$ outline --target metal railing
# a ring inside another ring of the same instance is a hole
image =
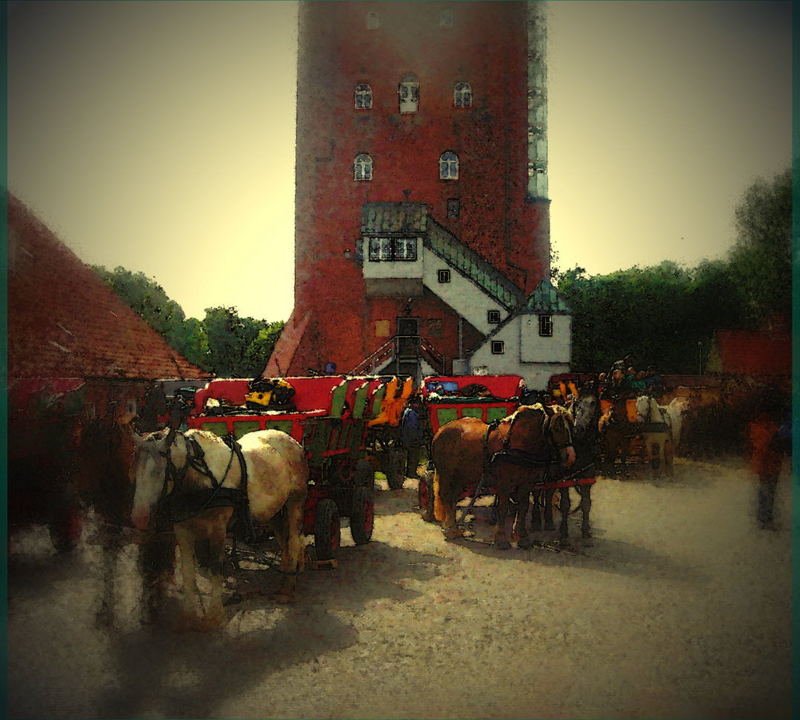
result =
[[[524,299],[520,290],[495,268],[429,217],[428,222],[428,231],[424,239],[425,246],[474,283],[509,311],[518,306]]]
[[[421,358],[425,359],[438,374],[445,374],[447,362],[446,357],[435,348],[430,341],[420,335],[395,335],[365,358],[350,371],[351,375],[373,374],[393,358],[399,362],[406,361],[416,361],[418,366]]]

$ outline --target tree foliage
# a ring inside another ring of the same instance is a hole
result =
[[[596,371],[607,369],[613,361],[631,353],[639,368],[653,365],[663,372],[696,373],[706,362],[714,332],[718,329],[759,328],[773,315],[788,315],[791,308],[791,171],[785,171],[769,183],[759,180],[748,189],[736,210],[737,241],[725,260],[704,260],[696,268],[687,268],[670,261],[646,268],[635,267],[602,275],[588,276],[584,268],[576,267],[563,272],[556,270],[559,290],[573,311],[572,366],[575,371]]]
[[[248,317],[240,318],[235,307],[218,306],[206,309],[204,319],[187,318],[179,304],[170,298],[158,283],[141,272],[133,272],[118,266],[112,272],[101,266],[93,266],[93,270],[137,313],[165,338],[168,344],[194,364],[205,370],[224,377],[253,377],[261,373],[284,326],[284,321],[271,322]]]

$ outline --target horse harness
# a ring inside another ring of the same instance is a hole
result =
[[[224,473],[219,481],[207,465],[204,452],[197,440],[181,433],[186,445],[186,461],[180,469],[172,462],[171,451],[177,432],[171,428],[167,437],[166,450],[160,454],[166,459],[165,480],[157,511],[159,519],[167,523],[172,524],[191,519],[207,509],[217,507],[233,507],[244,521],[248,534],[252,534],[252,528],[247,491],[247,470],[241,447],[232,434],[221,437],[230,448],[231,453]],[[176,494],[176,490],[182,482],[190,468],[207,478],[211,481],[211,487],[198,489],[188,492]],[[241,474],[241,482],[239,488],[227,488],[223,486],[232,465],[234,456],[238,458]]]
[[[489,455],[488,448],[490,435],[498,428],[502,421],[498,419],[488,424],[483,439],[483,453],[484,461],[479,482],[467,507],[462,514],[463,519],[471,510],[486,484],[490,471],[495,464],[502,461],[521,467],[544,467],[547,472],[552,460],[550,454],[545,460],[539,455],[516,448],[510,448],[513,428],[519,414],[515,413],[512,417],[509,429],[503,442],[502,449]],[[552,416],[543,408],[544,418],[542,426],[542,435],[547,434]],[[573,440],[569,432],[569,442],[563,445],[556,445],[551,435],[550,442],[555,448],[560,450],[571,445]]]

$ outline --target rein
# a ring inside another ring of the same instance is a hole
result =
[[[253,536],[247,492],[247,472],[246,465],[239,443],[231,436],[226,436],[222,440],[232,449],[222,478],[218,480],[207,464],[204,451],[196,439],[187,437],[181,433],[186,446],[186,461],[179,470],[172,461],[171,450],[178,433],[171,428],[167,437],[166,451],[159,453],[166,458],[165,479],[161,497],[158,502],[159,513],[170,522],[175,523],[193,518],[208,508],[230,506],[243,511],[247,534]],[[211,481],[211,488],[203,488],[188,492],[175,492],[185,477],[190,467]],[[240,464],[241,479],[240,488],[225,488],[223,485],[230,471],[235,454]]]

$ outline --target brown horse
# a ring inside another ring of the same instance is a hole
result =
[[[562,464],[568,468],[576,459],[572,442],[572,418],[562,409],[545,408],[541,405],[523,406],[496,425],[487,425],[477,418],[465,417],[448,423],[437,432],[432,441],[432,459],[435,466],[434,487],[444,508],[443,531],[447,540],[463,536],[463,530],[456,524],[455,507],[471,484],[483,476],[483,486],[494,489],[497,499],[497,519],[494,542],[499,549],[511,548],[505,530],[510,498],[517,502],[514,532],[522,549],[531,545],[526,524],[531,492],[535,484],[542,481],[553,450],[559,451]]]
[[[620,473],[624,476],[626,472],[626,465],[630,447],[631,437],[634,433],[633,424],[628,416],[627,398],[622,397],[614,400],[610,408],[599,417],[598,428],[604,461],[604,472],[609,473],[614,473],[616,460],[620,458]]]

